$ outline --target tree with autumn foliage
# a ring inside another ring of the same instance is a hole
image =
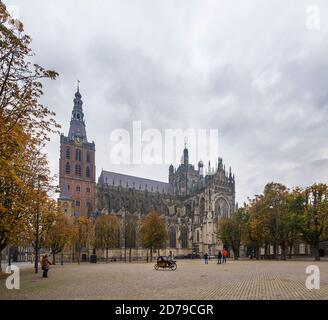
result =
[[[49,138],[49,134],[56,131],[59,127],[54,119],[54,113],[40,103],[39,100],[43,93],[42,79],[56,79],[57,73],[53,71],[47,70],[40,66],[31,62],[33,53],[30,47],[31,39],[24,31],[23,23],[12,19],[2,1],[0,1],[0,256],[3,249],[10,244],[19,245],[25,234],[29,232],[33,225],[33,219],[37,208],[45,198],[39,188],[40,176],[46,177],[42,182],[43,192],[50,188],[51,181],[48,168],[48,164],[45,157],[40,151]]]
[[[254,248],[256,260],[260,258],[260,248],[264,246],[268,241],[270,237],[270,231],[268,225],[268,219],[267,210],[264,199],[263,195],[256,195],[254,199],[250,200],[250,204],[246,207],[245,216],[245,229],[244,242],[247,247]]]
[[[304,193],[302,189],[298,187],[296,187],[289,192],[286,198],[286,205],[284,215],[284,226],[286,234],[286,240],[288,247],[288,255],[290,260],[292,257],[292,252],[294,244],[300,241],[301,237],[303,222],[304,221],[303,216],[305,208],[305,198]]]
[[[304,208],[302,230],[302,238],[311,246],[311,250],[315,260],[320,260],[319,249],[320,242],[328,238],[328,186],[325,184],[315,184],[310,187],[306,188],[304,192],[305,199]]]
[[[92,218],[90,218],[86,216],[79,216],[81,217],[76,217],[74,221],[73,236],[72,238],[74,243],[77,255],[78,264],[80,264],[80,260],[82,251],[83,248],[87,250],[89,249],[90,245],[94,243],[94,224]]]
[[[239,208],[231,217],[227,218],[220,219],[218,222],[218,237],[224,244],[229,246],[232,250],[234,254],[234,260],[238,260],[239,256],[239,252],[241,244],[245,230],[246,212],[246,208]]]
[[[268,231],[268,236],[267,243],[273,244],[274,253],[274,257],[277,258],[278,256],[278,249],[280,245],[281,251],[282,259],[286,258],[287,241],[288,229],[288,217],[286,209],[288,191],[287,187],[282,184],[273,182],[267,184],[264,189],[263,196],[263,208],[266,219]]]
[[[274,245],[274,256],[278,258],[278,248],[280,245],[281,251],[280,259],[285,260],[287,255],[287,248],[289,251],[289,258],[291,258],[293,245],[301,239],[311,246],[311,250],[315,260],[320,260],[319,250],[320,242],[328,239],[328,186],[324,184],[316,184],[303,190],[297,187],[289,191],[284,185],[277,183],[269,183],[266,186],[262,195],[258,196],[251,200],[247,208],[246,230],[248,235],[244,243],[249,246],[255,245],[258,259],[258,251],[261,246],[266,247],[270,245]]]
[[[128,215],[124,220],[124,226],[125,246],[125,250],[129,248],[129,262],[131,262],[132,258],[132,248],[136,248],[136,244],[137,238],[136,240],[137,234],[137,217],[133,215]],[[125,256],[126,258],[126,254],[125,252]]]
[[[74,226],[71,217],[67,217],[62,211],[60,211],[57,206],[56,210],[52,214],[49,227],[48,225],[46,234],[44,235],[44,239],[43,246],[51,249],[52,256],[53,258],[51,263],[56,264],[56,259],[55,261],[56,254],[62,253],[65,247],[73,244],[74,234]]]
[[[48,196],[46,192],[40,189],[39,192],[38,199],[33,209],[34,213],[31,218],[30,222],[26,224],[25,231],[18,234],[24,238],[24,242],[18,240],[18,244],[22,244],[25,246],[32,244],[35,250],[37,245],[35,240],[38,232],[38,251],[42,248],[50,249],[51,247],[50,239],[51,233],[56,222],[58,214],[58,206],[56,201]],[[36,221],[37,217],[35,210],[39,212],[39,222]]]
[[[106,257],[106,263],[108,263],[108,253],[110,249],[117,247],[118,240],[120,227],[119,225],[119,221],[117,217],[112,215],[101,215],[96,219],[95,226],[95,248],[105,251]]]
[[[24,150],[20,155],[16,162],[21,162],[21,167],[24,171],[20,171],[12,175],[2,175],[0,178],[0,237],[0,253],[8,245],[28,245],[32,243],[35,247],[36,229],[37,220],[36,222],[37,213],[39,213],[40,218],[44,217],[43,212],[47,212],[50,208],[49,203],[51,200],[47,194],[52,191],[51,183],[52,181],[49,177],[49,172],[45,156],[39,153],[28,152],[28,150]],[[41,247],[42,241],[39,241],[39,248]],[[25,242],[29,239],[30,243]]]
[[[152,209],[149,214],[142,219],[140,227],[140,236],[144,247],[150,250],[150,261],[152,261],[153,250],[160,249],[164,247],[164,245],[168,238],[168,235],[165,220],[160,217],[159,213]]]
[[[263,194],[250,201],[250,203],[248,207],[249,219],[248,229],[249,239],[256,238],[260,240],[256,243],[264,248],[264,254],[266,258],[268,255],[268,248],[272,245],[274,250],[273,253],[275,258],[278,258],[278,248],[281,247],[281,259],[285,260],[286,258],[288,247],[291,251],[292,246],[296,240],[300,230],[300,220],[301,214],[299,211],[295,211],[296,207],[297,191],[296,189],[291,192],[283,184],[271,182],[265,186]],[[259,249],[256,244],[257,250]]]

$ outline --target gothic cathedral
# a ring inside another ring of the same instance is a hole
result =
[[[114,215],[118,217],[122,228],[117,240],[117,249],[112,251],[117,256],[122,256],[122,250],[127,247],[136,250],[137,254],[143,250],[138,231],[140,221],[151,210],[156,210],[166,221],[168,233],[168,240],[165,248],[175,254],[187,254],[193,252],[215,254],[223,244],[217,239],[217,223],[219,219],[231,216],[236,211],[235,194],[235,177],[231,171],[231,167],[227,172],[221,158],[218,158],[217,167],[212,168],[210,162],[205,169],[203,162],[199,162],[196,169],[189,161],[187,145],[183,151],[182,163],[175,169],[172,164],[168,170],[168,182],[164,182],[102,170],[96,186],[95,167],[95,142],[88,142],[82,106],[81,95],[78,88],[76,92],[68,136],[61,135],[60,146],[60,182],[61,194],[59,201],[68,215],[79,216],[83,215],[96,217],[101,214]],[[134,225],[133,231],[134,235],[128,244],[124,237],[124,223],[128,218]]]

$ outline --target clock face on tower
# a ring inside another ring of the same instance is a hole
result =
[[[82,138],[78,136],[76,136],[75,139],[74,138],[76,144],[78,145],[82,145]]]

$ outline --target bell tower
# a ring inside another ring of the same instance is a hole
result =
[[[59,200],[60,203],[65,201],[65,206],[67,206],[67,201],[71,202],[71,208],[67,214],[72,214],[76,216],[89,216],[95,209],[95,143],[87,141],[86,126],[84,118],[83,103],[78,81],[77,91],[75,95],[68,136],[62,134],[60,138],[59,182],[61,194]]]

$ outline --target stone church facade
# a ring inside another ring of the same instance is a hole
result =
[[[115,255],[122,255],[122,250],[127,248],[142,251],[142,244],[139,237],[138,229],[142,218],[151,210],[155,210],[165,219],[168,232],[168,240],[166,244],[166,255],[170,250],[175,255],[179,254],[204,253],[215,254],[222,245],[217,238],[217,223],[219,219],[231,216],[235,210],[235,178],[230,169],[226,170],[220,157],[215,169],[209,164],[205,168],[201,160],[195,168],[189,161],[189,153],[186,145],[183,151],[183,161],[176,169],[172,164],[168,170],[168,183],[106,171],[102,171],[96,185],[95,178],[95,144],[87,140],[81,96],[79,88],[75,96],[69,132],[68,136],[61,135],[60,168],[60,182],[61,194],[59,201],[64,207],[67,214],[77,216],[106,214],[115,215],[120,219],[121,229],[117,244],[117,249]],[[134,235],[127,240],[124,235],[128,220]]]
[[[207,252],[214,255],[222,245],[217,239],[217,223],[220,218],[231,216],[235,210],[235,178],[231,171],[227,172],[220,157],[216,170],[209,165],[205,175],[203,163],[199,162],[197,171],[189,162],[188,150],[186,147],[183,152],[183,162],[177,169],[170,165],[169,172],[169,182],[167,183],[114,173],[106,171],[102,171],[97,184],[97,205],[99,210],[106,214],[116,214],[122,222],[128,216],[134,216],[136,223],[136,241],[132,246],[140,249],[142,245],[138,238],[138,221],[152,209],[157,211],[166,221],[168,233],[168,240],[166,246],[166,251],[171,251],[175,254],[187,254],[192,252],[201,253]],[[124,247],[124,237],[120,239],[122,247]]]

